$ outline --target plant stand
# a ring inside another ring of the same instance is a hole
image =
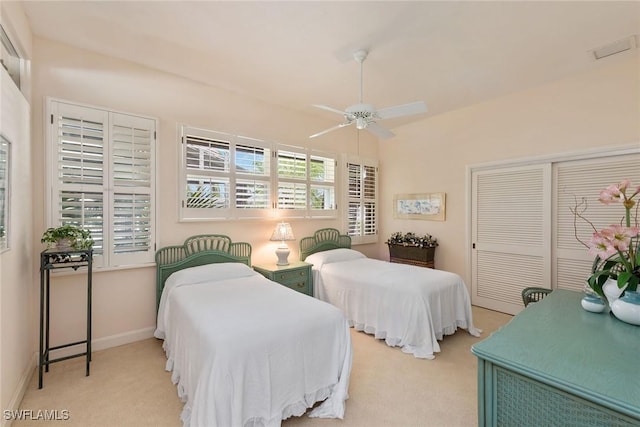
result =
[[[429,268],[435,268],[434,261],[435,247],[420,247],[416,246],[391,244],[387,243],[389,248],[390,262],[395,263],[399,263],[419,266]]]

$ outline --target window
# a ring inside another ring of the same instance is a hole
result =
[[[319,217],[336,216],[336,164],[335,155],[297,148],[281,146],[277,152],[277,191],[278,197],[276,207],[280,210],[281,216]]]
[[[49,100],[50,120],[48,152],[49,226],[73,224],[90,230],[94,241],[94,262],[97,267],[108,267],[143,264],[154,261],[155,243],[155,162],[156,120],[148,118],[53,100]]]
[[[298,217],[335,216],[336,208],[335,172],[336,166],[335,155],[280,145],[276,150],[273,143],[192,127],[184,125],[182,131],[183,153],[181,167],[183,177],[181,209],[181,220],[202,220],[270,217],[274,208],[280,209],[281,216]]]
[[[377,223],[378,185],[378,168],[376,162],[358,159],[349,159],[347,162],[347,177],[348,181],[347,186],[348,190],[347,195],[347,234],[351,236],[353,244],[364,243],[372,243],[377,241],[377,234],[378,230]]]
[[[264,216],[267,209],[271,207],[270,198],[271,188],[271,150],[268,144],[262,141],[186,126],[182,126],[183,159],[182,168],[184,179],[183,194],[181,206],[181,219],[196,220],[237,217],[257,217]]]
[[[6,70],[18,89],[21,89],[21,70],[22,60],[6,32],[0,24],[0,38],[1,46],[0,62],[3,68]]]

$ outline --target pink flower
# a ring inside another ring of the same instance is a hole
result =
[[[625,190],[629,183],[629,180],[624,180],[621,184],[615,185],[613,184],[608,186],[600,192],[599,201],[605,204],[609,204],[615,202],[623,200]]]
[[[631,242],[631,238],[636,237],[639,231],[638,227],[625,227],[618,225],[613,225],[608,229],[602,231],[608,230],[611,233],[607,233],[607,237],[610,241],[613,246],[619,251],[623,252],[628,250]]]
[[[593,233],[592,239],[589,243],[589,253],[593,256],[597,256],[602,259],[606,259],[613,255],[617,253],[617,251],[613,244],[611,240],[612,234],[606,232],[612,230],[608,229],[605,229],[600,232]]]

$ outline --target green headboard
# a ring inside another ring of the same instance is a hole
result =
[[[158,250],[155,255],[156,269],[156,309],[158,309],[165,282],[171,273],[184,269],[207,264],[229,262],[239,262],[251,266],[251,253],[252,249],[249,243],[241,242],[233,243],[228,236],[213,234],[191,236],[186,239],[183,245],[168,246]]]
[[[341,248],[351,248],[351,236],[340,234],[339,230],[332,228],[324,228],[315,232],[313,236],[302,238],[300,242],[300,258],[303,262],[308,256],[318,252]]]

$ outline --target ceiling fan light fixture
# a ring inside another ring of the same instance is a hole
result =
[[[366,128],[367,126],[367,120],[363,117],[358,117],[356,120],[356,126],[358,130],[362,130]]]

